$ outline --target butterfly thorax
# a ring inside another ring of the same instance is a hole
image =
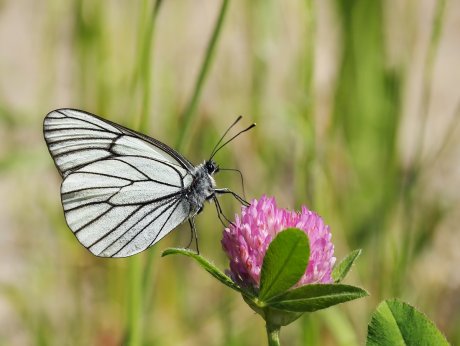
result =
[[[187,187],[186,197],[190,204],[191,209],[190,212],[190,216],[192,216],[199,212],[202,208],[205,201],[210,199],[214,194],[214,189],[216,184],[212,176],[214,173],[218,171],[218,166],[212,161],[207,161],[199,165],[194,168],[191,173],[193,176],[193,180],[188,188]]]

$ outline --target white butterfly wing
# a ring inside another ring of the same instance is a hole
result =
[[[166,162],[179,167],[186,171],[193,169],[193,165],[178,153],[166,145],[154,139],[88,113],[72,109],[59,109],[49,113],[44,119],[44,136],[51,154],[61,175],[64,176],[70,172],[86,164],[102,159],[119,155],[138,156],[144,156]]]
[[[63,178],[61,189],[62,202],[67,223],[79,241],[95,255],[105,257],[124,257],[133,255],[144,250],[158,241],[190,216],[190,204],[184,197],[184,191],[192,182],[190,171],[191,164],[173,150],[162,143],[113,123],[107,122],[95,116],[76,110],[63,109],[51,112],[46,117],[44,123],[44,135],[50,152]]]

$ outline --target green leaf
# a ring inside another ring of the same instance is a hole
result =
[[[248,297],[243,294],[242,296],[244,300],[249,306],[250,308],[258,314],[268,323],[274,325],[286,326],[299,318],[304,312],[297,312],[285,311],[277,309],[267,306],[262,307],[257,304],[257,299],[255,299]]]
[[[230,277],[225,274],[218,268],[205,258],[193,251],[189,249],[181,248],[169,248],[162,252],[162,257],[173,254],[181,254],[192,258],[196,260],[199,265],[214,277],[227,286],[241,293],[247,294],[247,292],[243,292],[239,286],[232,281]]]
[[[367,345],[372,346],[409,345],[450,345],[443,335],[429,319],[423,314],[410,305],[401,301],[395,300],[386,300],[380,304],[373,314],[368,328]]]
[[[260,283],[259,300],[264,301],[268,300],[282,293],[296,284],[305,272],[308,264],[310,253],[309,243],[307,235],[301,230],[291,228],[280,232],[271,242],[266,252],[262,266]]]
[[[359,249],[353,251],[346,256],[340,263],[335,266],[332,272],[332,277],[335,283],[338,283],[343,280],[350,270],[354,262],[360,255],[362,251],[363,250]]]
[[[367,291],[358,287],[339,284],[309,284],[289,291],[267,302],[268,305],[281,310],[297,312],[311,312],[329,307],[338,304],[363,297],[368,295]]]

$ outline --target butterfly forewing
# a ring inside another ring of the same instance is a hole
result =
[[[189,217],[191,211],[189,202],[184,198],[184,192],[192,183],[191,163],[172,149],[159,141],[87,113],[69,109],[52,111],[46,117],[44,123],[44,135],[50,152],[60,173],[64,178],[61,188],[61,197],[67,223],[80,242],[95,255],[105,257],[126,257],[144,250],[155,243]]]

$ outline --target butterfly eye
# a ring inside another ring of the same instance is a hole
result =
[[[219,168],[217,164],[213,161],[207,161],[205,165],[207,170],[208,174],[213,174],[219,171]]]

